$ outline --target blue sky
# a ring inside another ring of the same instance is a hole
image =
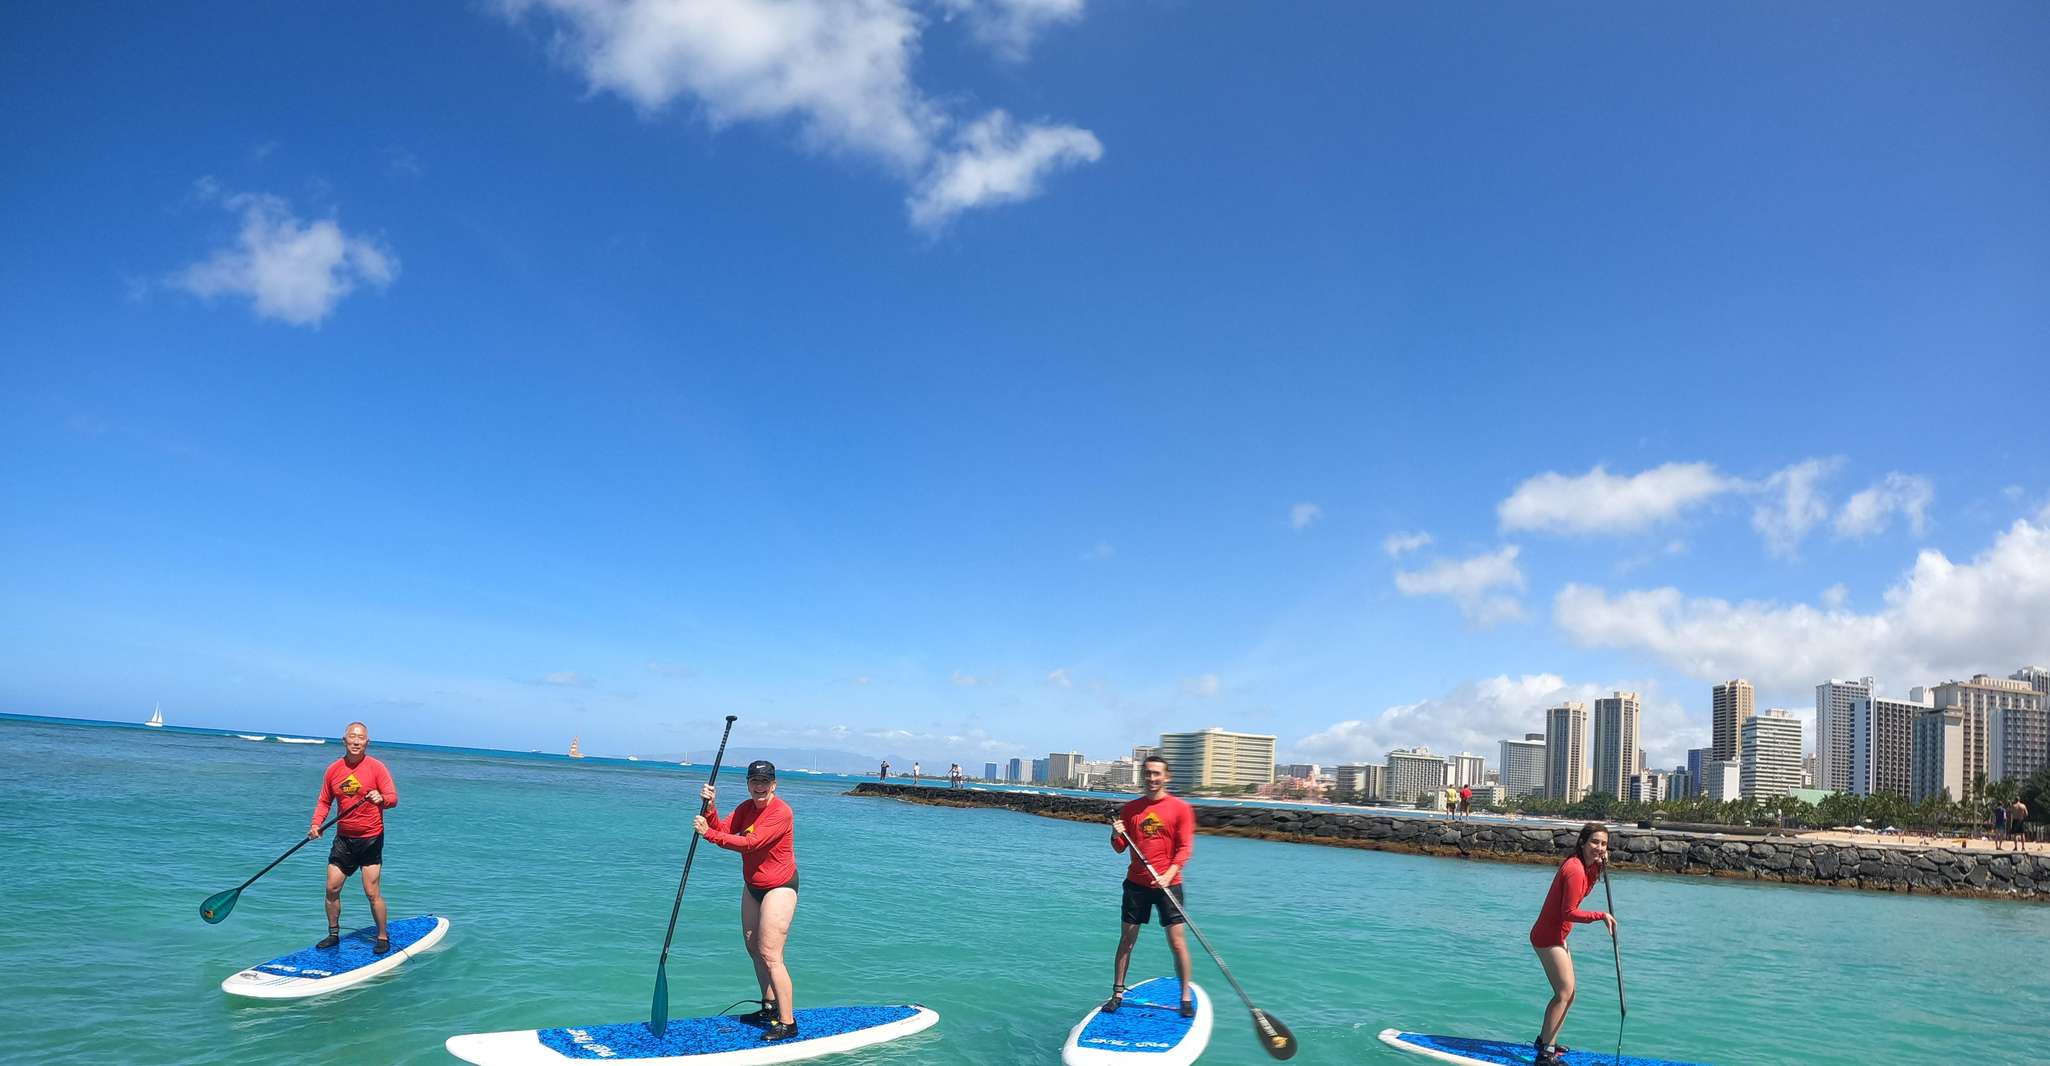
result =
[[[1277,733],[1283,753],[1331,763],[1414,743],[1488,753],[1551,702],[1629,685],[1646,695],[1645,747],[1668,766],[1705,738],[1709,684],[1746,675],[1767,704],[1811,709],[1816,680],[1873,673],[1890,690],[2050,660],[2050,423],[2043,414],[2050,290],[2050,12],[2035,4],[1752,6],[1690,17],[1628,5],[1486,9],[1002,0],[534,0],[530,3],[299,9],[54,5],[14,12],[0,41],[6,208],[0,227],[0,707],[33,713],[140,718],[156,700],[179,723],[326,732],[360,716],[392,739],[626,753],[706,747],[721,714],[742,714],[748,742],[973,763],[1071,748],[1107,757],[1164,730],[1220,725]]]

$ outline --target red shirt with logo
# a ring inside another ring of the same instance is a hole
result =
[[[1141,860],[1141,856],[1158,871],[1165,872],[1170,865],[1178,868],[1170,884],[1182,883],[1181,867],[1186,865],[1192,853],[1195,824],[1193,809],[1189,803],[1171,794],[1164,794],[1158,801],[1142,796],[1123,805],[1121,815],[1126,831],[1139,847],[1131,857],[1125,879],[1135,885],[1154,887],[1155,881]],[[1124,835],[1113,835],[1112,847],[1121,854],[1127,850]]]
[[[721,819],[715,808],[706,812],[708,828],[703,837],[716,845],[742,854],[744,881],[752,888],[767,889],[782,886],[796,876],[797,868],[794,853],[794,819],[788,804],[772,796],[766,804],[759,804],[751,797],[737,805],[729,818]]]
[[[339,821],[338,835],[353,838],[376,837],[384,832],[382,811],[397,806],[398,796],[388,769],[381,761],[365,754],[355,766],[350,766],[346,756],[337,760],[326,769],[314,812],[312,825],[317,828],[324,822],[331,804],[338,804],[346,812]],[[381,805],[357,801],[365,794],[374,790],[380,793]]]
[[[1531,943],[1537,947],[1563,947],[1573,924],[1600,921],[1605,916],[1600,912],[1582,910],[1579,906],[1591,890],[1593,880],[1578,854],[1566,858],[1556,873],[1540,914],[1529,935]]]

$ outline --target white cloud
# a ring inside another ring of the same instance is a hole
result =
[[[1520,548],[1510,544],[1496,551],[1464,559],[1440,560],[1418,571],[1397,571],[1394,576],[1395,586],[1406,596],[1438,596],[1455,600],[1469,620],[1481,625],[1523,618],[1522,604],[1513,596],[1493,594],[1496,589],[1524,590],[1525,579],[1516,561]]]
[[[684,663],[670,661],[650,660],[644,665],[648,671],[673,678],[689,678],[694,676],[694,671]]]
[[[1302,530],[1322,518],[1323,511],[1320,505],[1314,503],[1304,502],[1295,504],[1290,509],[1289,521],[1292,529]]]
[[[1181,686],[1183,693],[1201,698],[1214,698],[1221,690],[1221,681],[1217,674],[1205,674],[1195,677],[1183,679]]]
[[[961,212],[970,208],[1028,200],[1038,193],[1041,179],[1053,171],[1100,159],[1103,146],[1091,132],[1072,126],[1018,125],[1004,111],[994,110],[959,131],[952,149],[940,156],[907,202],[913,224],[928,230],[940,228]]]
[[[293,215],[287,202],[275,196],[251,194],[225,195],[210,177],[198,183],[199,195],[241,215],[241,228],[234,243],[189,266],[169,279],[169,284],[206,299],[226,294],[250,298],[257,316],[299,325],[317,325],[360,285],[386,289],[398,276],[399,260],[377,240],[347,234],[332,217],[308,222]]]
[[[1045,680],[1049,684],[1062,688],[1072,688],[1072,681],[1066,668],[1056,668],[1048,673]]]
[[[1809,531],[1828,517],[1829,503],[1819,490],[1819,483],[1843,464],[1840,458],[1807,459],[1776,472],[1760,487],[1766,496],[1753,510],[1752,526],[1763,536],[1769,554],[1790,558],[1797,554],[1799,545]]]
[[[2032,520],[2018,520],[1968,563],[1955,563],[1934,549],[1919,553],[1912,568],[1885,593],[1883,609],[1867,615],[1843,609],[1847,595],[1826,592],[1820,606],[1689,597],[1670,587],[1610,594],[1602,589],[1570,583],[1555,598],[1554,620],[1579,645],[1642,650],[1702,681],[1744,676],[1768,691],[1800,692],[1829,677],[1877,676],[1902,693],[1909,687],[2043,660],[2050,631],[2050,508]]]
[[[955,685],[970,687],[986,683],[988,679],[965,674],[957,670],[952,673],[949,680]]]
[[[1397,532],[1387,534],[1382,544],[1385,553],[1393,559],[1406,553],[1427,546],[1433,542],[1433,537],[1427,532]]]
[[[961,126],[914,84],[912,69],[925,23],[909,0],[501,0],[501,7],[515,19],[540,9],[553,16],[559,29],[555,51],[582,73],[592,90],[616,93],[651,114],[681,100],[695,105],[714,128],[742,122],[790,123],[814,149],[875,161],[912,184],[911,217],[920,227],[936,228],[964,209],[1030,198],[1051,170],[1099,158],[1103,148],[1091,132],[1070,126],[1015,123],[1000,109]],[[1043,26],[1080,15],[1079,4],[996,0],[949,5],[995,41],[1017,49]]]
[[[1523,481],[1498,507],[1499,524],[1504,531],[1529,530],[1568,534],[1633,533],[1672,519],[1690,507],[1745,487],[1741,480],[1721,475],[1710,463],[1669,463],[1634,475],[1616,476],[1599,464],[1583,475],[1571,476],[1549,471]]]
[[[572,687],[589,687],[593,680],[573,671],[558,671],[546,674],[541,680],[541,684],[553,686]]]
[[[866,686],[872,684],[873,678],[867,675],[860,675],[851,679],[851,683],[860,686]]]
[[[1885,531],[1893,514],[1903,515],[1915,535],[1921,535],[1926,529],[1926,512],[1933,499],[1933,485],[1929,479],[1891,471],[1878,483],[1852,496],[1838,513],[1833,527],[1839,537],[1863,538]]]
[[[1055,25],[1079,20],[1084,6],[1083,0],[938,0],[938,5],[948,18],[962,17],[977,38],[1008,60],[1022,60],[1034,39],[1041,33]]]

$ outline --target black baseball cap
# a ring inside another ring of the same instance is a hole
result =
[[[758,779],[776,779],[776,769],[772,762],[765,760],[756,760],[747,765],[746,776],[749,780]]]

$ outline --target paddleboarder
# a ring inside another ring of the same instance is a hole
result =
[[[317,839],[331,804],[340,803],[349,810],[339,820],[328,860],[325,895],[328,934],[315,947],[322,949],[334,948],[340,941],[341,890],[348,877],[361,871],[362,886],[376,924],[376,937],[372,951],[380,956],[390,951],[385,901],[381,894],[381,872],[384,841],[384,811],[398,805],[398,795],[387,766],[367,753],[370,737],[363,722],[351,722],[342,736],[345,754],[325,769],[308,836]]]
[[[702,788],[703,812],[694,819],[694,828],[709,842],[742,855],[743,886],[741,912],[743,938],[761,987],[762,1007],[742,1019],[765,1027],[762,1041],[786,1040],[799,1034],[794,1015],[792,982],[782,955],[798,900],[799,877],[794,851],[794,820],[788,803],[776,796],[776,768],[768,760],[756,760],[747,766],[748,799],[741,801],[726,819],[718,816],[715,786],[709,783]]]
[[[1180,1014],[1192,1018],[1195,1012],[1190,989],[1191,963],[1183,926],[1185,919],[1177,904],[1184,899],[1182,872],[1192,855],[1195,819],[1191,805],[1167,791],[1172,774],[1166,759],[1150,754],[1142,765],[1145,793],[1125,804],[1111,820],[1113,851],[1126,853],[1128,833],[1137,845],[1129,861],[1122,888],[1120,940],[1115,955],[1113,992],[1101,1010],[1113,1014],[1122,1006],[1129,961],[1141,928],[1156,909],[1174,958],[1180,986]],[[1158,873],[1158,881],[1147,870],[1148,861]]]
[[[1575,975],[1567,937],[1574,923],[1604,922],[1613,938],[1617,922],[1611,914],[1580,909],[1581,903],[1601,877],[1609,847],[1608,831],[1601,822],[1588,822],[1581,828],[1574,851],[1561,863],[1529,937],[1554,993],[1544,1011],[1541,1031],[1534,1045],[1537,1056],[1535,1066],[1560,1066],[1568,1049],[1554,1043],[1575,995]]]

